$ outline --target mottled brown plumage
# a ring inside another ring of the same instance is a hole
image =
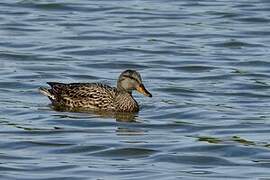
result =
[[[52,82],[48,82],[52,89],[48,89],[41,87],[40,92],[45,95],[51,100],[53,105],[76,109],[77,108],[85,108],[95,110],[100,110],[118,112],[135,112],[139,111],[139,107],[132,95],[132,91],[136,90],[143,94],[147,96],[152,97],[152,95],[147,91],[142,83],[141,77],[139,73],[133,70],[126,70],[119,76],[116,88],[103,84],[99,83],[74,83],[68,84]]]

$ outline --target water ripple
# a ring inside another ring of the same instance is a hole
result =
[[[267,179],[270,175],[268,170],[270,164],[269,115],[269,41],[269,1],[193,1],[189,0],[177,1],[172,0],[160,1],[122,1],[118,0],[104,1],[44,1],[22,0],[17,1],[1,0],[0,5],[0,47],[0,118],[1,150],[0,179],[50,180],[61,179],[209,179]],[[130,115],[95,114],[90,112],[69,112],[52,108],[48,99],[38,93],[38,89],[49,81],[72,82],[103,82],[111,85],[115,85],[120,72],[128,68],[138,70],[141,74],[145,85],[153,95],[153,98],[146,98],[137,93],[133,95],[142,108],[138,114]]]

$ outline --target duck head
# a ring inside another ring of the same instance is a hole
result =
[[[134,90],[135,90],[144,95],[150,97],[152,97],[152,95],[145,87],[142,82],[142,79],[140,75],[137,71],[133,70],[127,70],[123,72],[122,72],[119,77],[117,83],[117,89],[120,90],[125,91],[130,93]]]

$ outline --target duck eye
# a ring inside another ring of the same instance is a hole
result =
[[[131,76],[125,75],[122,77],[128,78],[135,81],[139,83],[138,80]]]

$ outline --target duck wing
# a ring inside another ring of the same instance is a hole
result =
[[[53,82],[48,82],[48,84],[52,87],[46,91],[50,93],[50,96],[47,95],[51,100],[54,104],[72,107],[73,107],[95,108],[100,109],[110,109],[114,108],[114,99],[116,95],[116,88],[110,87],[110,86],[99,83],[74,83],[68,84]]]

